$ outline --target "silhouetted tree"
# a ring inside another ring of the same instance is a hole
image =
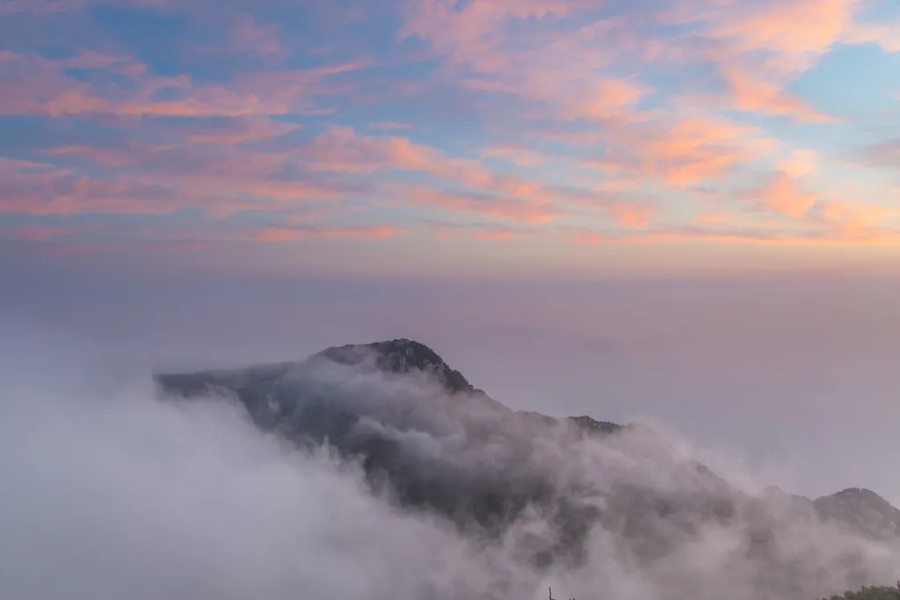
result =
[[[900,581],[896,587],[888,586],[863,586],[860,590],[854,591],[847,591],[840,595],[834,595],[824,600],[900,600]]]

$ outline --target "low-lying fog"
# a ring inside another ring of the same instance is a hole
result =
[[[93,339],[20,320],[6,320],[0,338],[0,482],[0,596],[36,600],[160,600],[323,598],[379,600],[544,598],[550,585],[558,598],[758,599],[769,595],[764,563],[746,555],[741,527],[697,522],[696,536],[678,537],[671,551],[647,563],[635,555],[633,543],[600,526],[591,530],[586,563],[535,570],[517,554],[522,535],[545,535],[550,528],[538,513],[521,520],[498,542],[463,533],[436,514],[405,511],[369,491],[357,466],[341,461],[324,447],[307,454],[256,428],[236,404],[217,399],[186,403],[163,398],[153,384],[148,354],[125,354]],[[813,598],[857,584],[861,575],[871,583],[891,583],[900,571],[896,545],[863,541],[829,526],[800,524],[775,510],[778,554],[798,575],[793,596]],[[672,454],[662,461],[642,455],[644,441],[626,438],[613,444],[591,441],[564,451],[554,436],[542,442],[544,459],[519,467],[560,471],[559,455],[578,461],[579,477],[602,483],[611,473],[625,473],[638,484],[676,490],[687,484],[677,467],[697,454],[690,444],[672,434]],[[402,392],[423,413],[439,393],[418,380],[403,383],[330,371],[331,383],[356,402],[385,401]],[[442,434],[420,426],[419,447],[453,459],[456,469],[478,469],[495,457],[453,450],[461,444],[454,424],[472,416],[458,410],[436,412]],[[717,473],[733,482],[760,483],[754,475],[721,466]],[[664,524],[655,524],[654,535],[667,531]],[[501,398],[516,408],[516,398]]]

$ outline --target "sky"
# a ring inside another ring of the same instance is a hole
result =
[[[250,270],[410,274],[438,269],[456,274],[646,272],[859,268],[882,271],[896,266],[900,233],[900,11],[890,0],[628,0],[393,0],[342,1],[1,0],[0,16],[0,236],[4,254],[62,259],[76,255],[170,262],[217,270],[237,263]]]
[[[0,281],[0,324],[10,336],[36,324],[103,356],[144,362],[155,369],[297,359],[331,345],[410,336],[430,345],[478,386],[512,407],[622,421],[639,418],[663,421],[721,458],[729,453],[772,481],[813,496],[853,485],[871,487],[900,505],[896,469],[883,457],[900,455],[898,398],[900,256],[900,6],[889,0],[365,0],[291,2],[284,0],[0,0]]]

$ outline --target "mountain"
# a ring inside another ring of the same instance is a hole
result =
[[[348,462],[359,464],[371,489],[403,509],[442,516],[467,536],[511,545],[517,558],[535,567],[582,564],[599,540],[612,540],[637,564],[655,564],[681,554],[713,531],[726,532],[734,545],[732,561],[752,559],[753,572],[745,575],[772,597],[800,597],[796,581],[834,581],[834,590],[870,583],[865,540],[894,539],[900,534],[900,512],[871,490],[848,490],[813,500],[771,489],[757,496],[747,495],[668,442],[660,433],[642,424],[620,425],[583,416],[561,418],[510,409],[477,388],[429,347],[409,339],[329,348],[302,361],[209,372],[157,375],[157,380],[164,393],[178,398],[226,397],[243,405],[256,425],[307,449],[329,444]],[[813,561],[825,536],[839,545],[834,552]]]
[[[375,366],[380,370],[393,373],[406,373],[416,370],[429,374],[451,393],[467,392],[472,393],[477,391],[459,371],[450,368],[437,353],[423,344],[406,339],[397,339],[389,341],[381,342],[364,345],[350,345],[328,348],[317,355],[342,364],[357,365],[363,363],[370,356],[374,356]]]
[[[871,490],[856,488],[849,488],[832,495],[819,498],[814,501],[814,505],[819,515],[825,520],[845,524],[872,537],[891,537],[900,536],[900,509],[893,506],[886,500]]]

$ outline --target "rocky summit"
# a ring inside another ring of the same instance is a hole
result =
[[[394,373],[407,373],[411,371],[421,371],[432,376],[451,393],[466,392],[475,392],[476,390],[459,371],[450,368],[436,352],[424,344],[406,339],[397,339],[393,340],[362,345],[354,344],[328,348],[317,355],[342,364],[352,365],[361,364],[369,357],[373,357],[378,368],[384,371]]]

